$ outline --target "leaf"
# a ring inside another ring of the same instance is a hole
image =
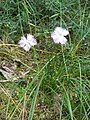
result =
[[[0,71],[2,74],[6,79],[7,80],[15,80],[16,79],[14,75],[13,74],[1,69],[0,70]]]

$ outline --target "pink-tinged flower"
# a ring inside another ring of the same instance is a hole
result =
[[[51,33],[51,37],[52,37],[54,42],[57,44],[61,43],[62,44],[66,44],[67,39],[63,36],[67,36],[69,33],[67,30],[61,27],[56,27],[54,31],[54,32]]]
[[[24,36],[22,36],[20,41],[18,43],[20,46],[21,47],[26,51],[29,51],[31,47],[32,46],[37,45],[37,42],[35,38],[33,38],[35,37],[30,34],[27,34],[27,38]]]

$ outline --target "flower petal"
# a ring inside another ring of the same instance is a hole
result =
[[[20,41],[17,43],[21,46],[19,47],[24,47],[24,46],[27,42],[26,38],[23,36],[22,36]]]
[[[59,35],[58,35],[53,32],[52,34],[51,32],[51,36],[53,39],[54,43],[59,44]]]
[[[25,41],[21,40],[17,43],[21,46],[19,47],[24,47],[25,43],[26,45]]]
[[[27,34],[27,40],[30,41],[31,41],[31,40],[33,37],[33,35],[29,34]]]
[[[37,45],[37,42],[35,38],[32,38],[30,42],[31,47],[32,46]]]
[[[51,38],[52,37],[54,42],[57,44],[59,44],[59,39],[60,35],[54,32],[52,32],[51,34]]]
[[[59,44],[60,43],[59,38],[55,38],[54,40],[53,38],[54,43]]]
[[[28,43],[27,45],[26,45],[22,48],[26,51],[29,51],[31,47]]]
[[[59,42],[62,44],[66,44],[67,39],[63,36],[60,36],[59,38]]]
[[[21,40],[26,40],[26,37],[25,36],[21,36]]]

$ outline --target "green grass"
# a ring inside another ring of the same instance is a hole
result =
[[[90,120],[90,35],[90,25],[89,23],[90,19],[89,8],[90,10],[89,0],[44,0],[1,0],[0,3],[0,120]],[[68,40],[65,47],[58,44],[54,44],[50,34],[56,26],[61,26],[68,29],[69,33]],[[34,35],[38,42],[37,46],[31,48],[29,52],[25,52],[23,49],[18,46],[18,42],[23,34],[25,37],[28,32]]]

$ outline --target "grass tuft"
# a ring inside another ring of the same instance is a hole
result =
[[[90,17],[89,10],[90,9],[89,4],[89,0],[77,0],[79,1],[73,0],[41,0],[1,0],[0,3],[0,120],[61,120],[89,120],[90,116],[90,57],[89,52],[90,54],[90,44],[89,40],[90,36],[90,28],[89,21]],[[67,42],[65,46],[58,44],[53,43],[51,36],[51,34],[57,26],[65,28],[69,31],[69,35],[67,37]],[[19,47],[18,43],[21,36],[28,34],[28,33],[32,34],[36,39],[38,43],[37,45],[31,48],[29,52],[24,51],[23,49]]]

